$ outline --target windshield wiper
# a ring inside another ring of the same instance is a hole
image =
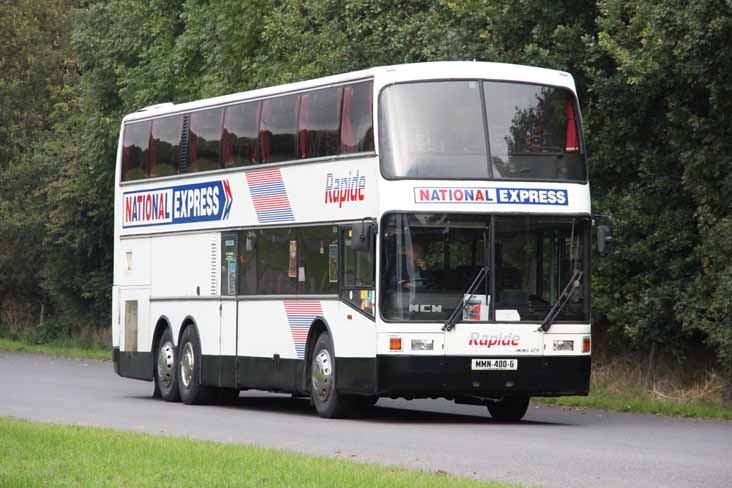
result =
[[[483,266],[477,274],[472,283],[463,295],[458,304],[442,328],[443,331],[450,331],[454,328],[466,305],[473,297],[478,286],[482,281],[488,272],[488,266]],[[464,297],[468,295],[467,299]]]
[[[547,314],[538,330],[545,332],[549,330],[557,316],[559,315],[569,300],[574,289],[580,287],[583,272],[578,269],[577,268],[557,300]]]

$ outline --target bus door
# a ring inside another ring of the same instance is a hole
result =
[[[236,368],[238,323],[237,316],[238,312],[237,299],[238,290],[239,262],[240,258],[238,233],[234,232],[222,233],[221,251],[221,293],[219,306],[220,316],[219,328],[220,346],[220,351],[218,369],[218,382],[220,386],[231,387],[236,387]]]

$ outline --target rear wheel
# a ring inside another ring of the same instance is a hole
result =
[[[337,418],[346,415],[350,409],[351,405],[347,397],[339,394],[336,388],[336,363],[331,338],[327,332],[322,332],[317,340],[313,352],[310,370],[311,395],[312,401],[319,415],[325,418]]]
[[[186,404],[199,404],[211,402],[212,392],[211,388],[202,385],[200,381],[201,375],[201,348],[199,339],[193,327],[187,327],[183,332],[180,343],[180,351],[178,365],[178,377],[180,394],[182,401]]]
[[[493,419],[500,421],[520,421],[525,415],[529,405],[530,397],[509,397],[497,402],[492,402],[487,404],[487,407]]]
[[[166,329],[160,338],[156,353],[156,359],[154,365],[154,375],[155,387],[154,396],[158,396],[167,402],[175,402],[180,400],[176,371],[176,352],[170,329]]]

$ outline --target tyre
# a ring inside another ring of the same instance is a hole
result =
[[[201,384],[201,359],[202,359],[200,342],[194,328],[189,326],[184,331],[181,337],[178,359],[178,382],[181,400],[186,404],[198,404],[209,403],[212,398],[212,389]]]
[[[158,342],[154,364],[154,376],[155,388],[153,396],[158,396],[164,400],[170,402],[176,402],[180,400],[176,369],[176,352],[172,336],[170,329],[166,329],[163,333]]]
[[[345,416],[350,410],[351,404],[346,396],[340,395],[336,388],[336,362],[331,339],[327,332],[322,332],[317,340],[313,351],[310,372],[310,379],[311,399],[320,417],[327,418],[337,418]]]
[[[487,404],[487,407],[492,418],[498,421],[504,421],[513,422],[521,420],[526,414],[529,405],[530,397],[509,397],[497,402],[492,402]]]

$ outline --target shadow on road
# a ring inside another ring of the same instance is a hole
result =
[[[494,420],[487,414],[483,416],[464,413],[454,413],[415,409],[413,405],[408,408],[396,408],[392,406],[376,406],[355,411],[348,419],[366,422],[405,424],[490,424],[499,425],[504,424],[534,426],[569,425],[564,422],[532,420],[523,420],[519,422],[503,422]],[[251,393],[244,394],[234,401],[226,404],[212,405],[207,407],[231,411],[253,411],[279,414],[304,416],[317,418],[317,414],[310,402],[309,398],[294,398],[289,395],[282,395],[262,392],[260,396],[255,396]],[[135,396],[134,398],[160,401],[151,397]]]

